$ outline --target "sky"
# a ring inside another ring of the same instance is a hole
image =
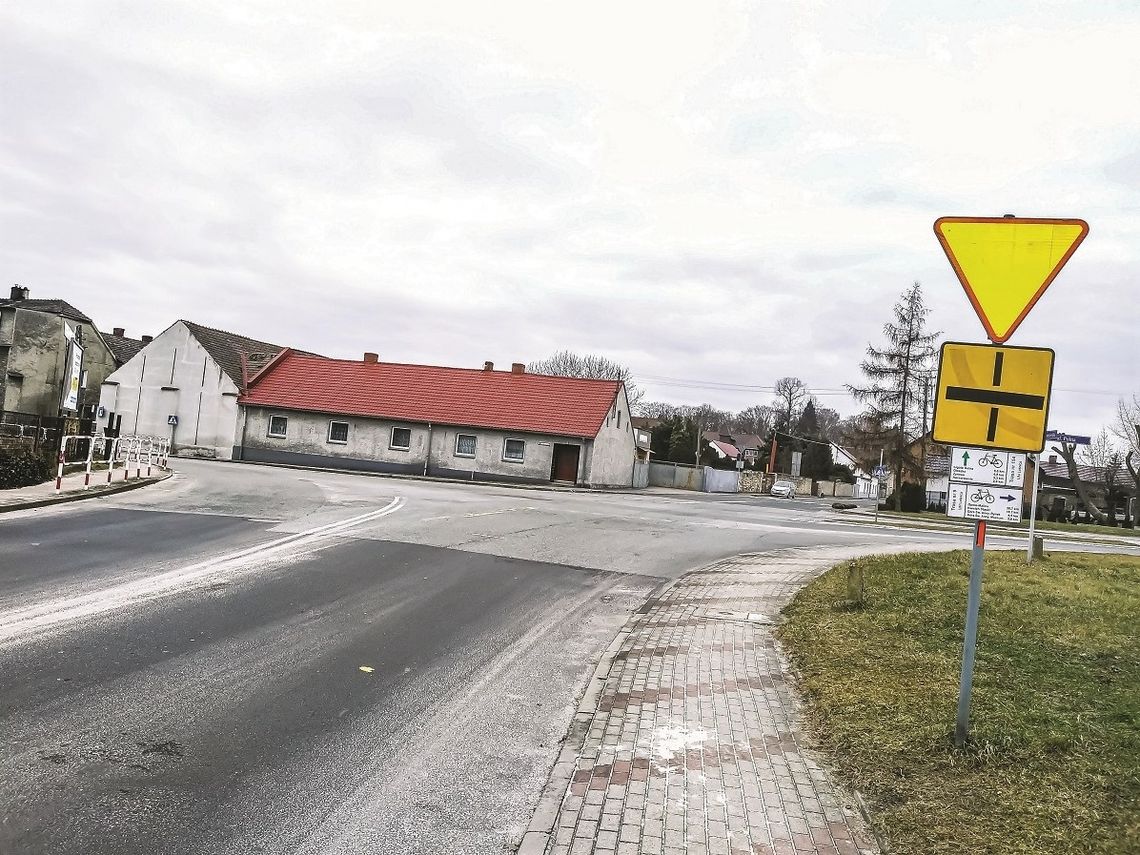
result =
[[[1140,392],[1137,279],[1140,262],[1140,4],[1103,2],[591,2],[269,2],[6,2],[0,9],[0,269],[36,297],[66,298],[107,329],[156,334],[180,318],[331,356],[466,366],[534,361],[560,349],[603,354],[630,367],[650,399],[736,410],[768,401],[776,378],[798,375],[825,405],[849,415],[859,409],[841,390],[861,380],[858,364],[868,343],[878,343],[895,299],[914,281],[922,282],[934,328],[953,341],[984,341],[983,331],[932,232],[940,215],[1081,217],[1091,234],[1009,343],[1057,350],[1051,428],[1090,434],[1109,421],[1117,397]]]

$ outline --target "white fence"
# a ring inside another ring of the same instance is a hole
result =
[[[145,436],[131,436],[112,438],[99,436],[65,435],[61,438],[58,460],[55,493],[61,491],[69,444],[87,441],[87,452],[84,462],[84,490],[91,486],[93,467],[97,452],[100,460],[107,460],[106,483],[112,483],[117,464],[122,464],[122,480],[130,479],[133,466],[135,478],[141,478],[145,467],[146,477],[151,476],[155,468],[167,469],[169,450],[169,439]]]

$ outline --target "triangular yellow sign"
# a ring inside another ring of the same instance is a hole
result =
[[[1079,219],[1056,219],[945,217],[935,221],[934,230],[991,341],[1001,343],[1009,339],[1088,233],[1088,223]]]

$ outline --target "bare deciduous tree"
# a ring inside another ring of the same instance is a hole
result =
[[[799,418],[810,397],[807,386],[797,377],[783,377],[776,381],[774,388],[775,398],[770,408],[777,415],[773,426],[777,431],[791,432]]]
[[[640,404],[645,392],[638,387],[629,368],[600,355],[594,354],[579,355],[569,350],[562,350],[545,359],[530,363],[527,368],[530,373],[594,379],[620,380],[624,383],[631,412],[636,411],[640,413]]]
[[[763,436],[770,429],[771,411],[767,405],[754,405],[737,413],[734,419],[733,430],[742,433]]]
[[[1116,418],[1111,427],[1111,431],[1125,450],[1124,464],[1133,481],[1133,494],[1134,498],[1132,524],[1140,529],[1140,396],[1133,395],[1131,399],[1119,399]]]

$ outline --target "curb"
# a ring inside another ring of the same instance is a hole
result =
[[[9,504],[0,504],[0,514],[17,511],[73,502],[121,493],[137,489],[167,480],[174,474],[172,470],[159,477],[144,478],[109,486],[94,487],[84,492],[64,494],[47,498]]]
[[[554,830],[563,799],[572,779],[579,751],[597,709],[599,699],[616,655],[633,630],[633,621],[639,615],[645,614],[663,594],[689,575],[715,562],[711,562],[689,569],[674,579],[663,581],[650,592],[641,607],[630,616],[601,655],[579,702],[557,758],[548,777],[526,830],[516,850],[516,855],[544,855]]]

